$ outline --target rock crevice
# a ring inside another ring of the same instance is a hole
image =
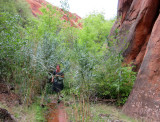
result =
[[[154,1],[149,0],[146,1],[142,0],[132,0],[134,1],[128,0],[128,2],[132,2],[130,4],[130,9],[129,7],[128,12],[124,10],[121,9],[126,7],[122,7],[122,5],[127,5],[122,3],[120,5],[121,0],[119,0],[119,7],[118,15],[122,15],[125,14],[125,17],[118,16],[118,19],[111,32],[111,35],[114,35],[114,30],[117,29],[119,30],[119,35],[118,33],[117,40],[118,40],[122,43],[126,42],[126,45],[124,46],[119,46],[121,50],[126,48],[127,44],[128,45],[127,49],[123,52],[123,56],[125,57],[125,62],[128,63],[132,63],[137,66],[135,70],[138,71],[142,62],[145,52],[148,41],[154,24],[158,16],[159,12],[159,1],[157,0],[155,0],[153,4],[152,2]]]

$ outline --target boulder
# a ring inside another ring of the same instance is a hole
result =
[[[0,108],[0,121],[5,122],[16,122],[16,121],[10,113],[8,113],[8,111],[6,109]]]

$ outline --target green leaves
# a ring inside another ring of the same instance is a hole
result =
[[[22,34],[23,32],[20,33],[20,28],[19,23],[21,23],[21,17],[18,15],[14,15],[13,17],[10,13],[6,12],[0,12],[0,40],[0,50],[1,48],[0,55],[0,70],[1,68],[0,76],[2,77],[8,75],[6,74],[10,72],[12,65],[15,65],[14,56],[17,51],[24,45],[24,40],[22,39],[20,34]]]
[[[88,49],[89,50],[93,50],[91,51],[96,50],[94,51],[99,52],[101,49],[110,32],[110,30],[113,24],[113,21],[109,20],[105,20],[103,15],[99,13],[93,13],[83,20],[83,28],[80,30],[79,35],[79,43],[85,43]]]
[[[105,57],[101,65],[99,66],[102,67],[98,70],[97,75],[97,80],[101,81],[100,82],[97,86],[96,88],[97,92],[100,97],[103,97],[111,99],[117,99],[117,105],[121,105],[125,103],[129,95],[133,85],[136,78],[136,73],[132,71],[132,67],[128,65],[124,66],[122,66],[122,61],[123,57],[119,54],[115,53],[117,52],[112,52],[108,51],[107,54],[109,55]],[[99,73],[100,75],[99,77],[98,75]],[[102,70],[104,71],[101,71]],[[101,76],[103,77],[100,77]]]
[[[39,35],[37,36],[42,37],[40,36],[46,33],[49,33],[55,36],[56,35],[58,35],[61,30],[64,20],[63,22],[62,17],[62,13],[61,15],[60,11],[57,10],[57,8],[50,5],[47,5],[47,8],[43,7],[41,9],[41,13],[42,11],[43,15],[39,15],[39,22],[40,22],[38,26]]]
[[[57,64],[61,64],[61,68],[65,75],[65,82],[66,93],[70,94],[83,95],[87,98],[94,96],[111,99],[116,99],[119,105],[125,102],[132,88],[135,78],[135,72],[132,71],[132,67],[128,66],[122,66],[122,62],[123,58],[116,48],[117,40],[114,40],[108,43],[108,36],[114,21],[112,20],[105,20],[103,15],[98,13],[94,13],[82,20],[83,24],[83,29],[78,29],[70,26],[70,24],[61,19],[63,14],[51,5],[47,5],[47,8],[43,8],[40,10],[44,13],[37,18],[27,18],[27,11],[23,16],[23,10],[19,13],[18,9],[22,7],[13,3],[8,5],[7,9],[0,8],[0,50],[0,79],[5,79],[5,81],[13,81],[17,83],[21,86],[20,92],[26,98],[25,101],[30,102],[34,94],[45,92],[45,87],[47,80],[51,77],[51,73]],[[62,1],[63,5],[67,11],[68,7],[67,1]],[[15,13],[10,12],[9,6],[14,8]]]

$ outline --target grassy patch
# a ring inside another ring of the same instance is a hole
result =
[[[91,110],[92,116],[94,121],[98,121],[98,120],[102,122],[110,121],[114,120],[118,120],[128,122],[137,122],[137,120],[134,120],[134,119],[127,116],[123,113],[122,112],[120,109],[118,109],[114,106],[109,105],[100,103],[96,104],[91,104]]]
[[[103,122],[114,121],[131,122],[137,122],[139,121],[132,118],[129,117],[122,112],[121,109],[119,109],[112,105],[110,105],[103,103],[89,103],[91,104],[86,103],[82,100],[78,100],[71,97],[66,97],[68,98],[64,98],[65,106],[66,104],[66,109],[68,116],[69,120],[72,121],[82,121],[89,122]]]
[[[45,121],[46,112],[47,108],[43,108],[38,104],[40,103],[35,103],[29,106],[29,107],[25,105],[21,105],[17,106],[9,107],[1,103],[0,104],[0,108],[4,108],[4,109],[8,110],[9,113],[14,116],[15,119],[19,122],[36,122]]]

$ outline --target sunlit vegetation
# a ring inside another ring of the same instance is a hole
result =
[[[138,120],[133,119],[129,117],[124,114],[123,113],[120,108],[116,108],[116,107],[110,104],[97,102],[93,102],[89,104],[77,102],[75,102],[75,99],[71,99],[71,98],[67,100],[64,101],[68,101],[64,104],[66,104],[66,110],[71,121],[79,121],[83,122],[84,121],[91,122],[95,122],[100,121],[100,122],[117,121],[134,122],[138,122]]]
[[[24,0],[17,0],[16,3],[12,0],[0,0],[0,81],[6,82],[15,86],[16,92],[20,94],[23,104],[28,105],[32,105],[36,101],[35,96],[41,95],[41,104],[45,101],[46,94],[49,94],[50,89],[48,81],[51,77],[50,72],[56,69],[55,68],[56,64],[60,64],[65,76],[65,88],[62,93],[66,96],[74,96],[81,101],[85,101],[87,104],[94,99],[113,99],[116,105],[123,105],[126,101],[131,90],[135,79],[135,72],[133,72],[131,66],[122,64],[123,58],[120,52],[117,51],[117,40],[110,42],[109,33],[114,22],[114,20],[106,20],[102,14],[98,13],[94,13],[81,20],[83,26],[82,29],[71,27],[69,22],[61,19],[62,17],[61,13],[48,4],[47,8],[41,8],[43,15],[40,15],[36,18],[33,17],[27,4]],[[112,46],[107,44],[112,43]]]

